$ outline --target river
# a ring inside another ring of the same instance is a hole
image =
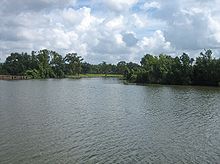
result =
[[[210,87],[172,86],[148,85],[149,86],[124,85],[120,80],[112,78],[84,78],[79,80],[67,79],[12,81],[0,81],[0,164],[10,164],[50,163],[52,164],[59,163],[141,163],[220,163],[220,88]]]

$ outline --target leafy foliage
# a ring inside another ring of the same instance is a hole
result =
[[[30,56],[26,53],[11,53],[11,55],[7,57],[5,62],[0,64],[0,74],[21,75],[27,75],[32,78],[62,78],[66,75],[75,75],[79,76],[79,74],[103,74],[107,76],[109,74],[122,74],[127,81],[137,83],[171,84],[190,85],[220,85],[220,59],[213,58],[211,50],[205,50],[205,52],[201,52],[199,56],[196,59],[190,58],[188,54],[184,53],[180,56],[173,57],[165,54],[160,54],[159,56],[155,56],[150,54],[146,54],[140,61],[140,65],[132,62],[127,63],[123,61],[118,62],[117,65],[109,64],[104,61],[101,63],[96,65],[83,62],[83,58],[76,53],[69,53],[64,57],[56,52],[44,49],[37,52],[33,51]]]
[[[206,52],[201,52],[199,57],[196,58],[195,63],[193,58],[190,58],[188,54],[184,53],[179,57],[174,58],[168,55],[162,54],[158,56],[160,57],[147,54],[141,59],[141,68],[139,74],[132,69],[128,71],[133,73],[126,79],[130,80],[130,77],[136,77],[136,80],[132,79],[132,82],[143,83],[170,84],[181,84],[187,85],[191,84],[198,85],[219,85],[220,79],[220,59],[216,59],[212,57],[212,50],[207,50]]]
[[[26,53],[12,53],[7,57],[5,62],[0,64],[0,74],[21,75],[26,75],[32,78],[62,78],[66,75],[79,75],[80,73],[87,74],[118,74],[118,70],[117,66],[112,64],[108,64],[105,62],[95,65],[90,64],[85,62],[83,62],[83,58],[76,53],[68,53],[64,57],[56,52],[45,49],[38,51],[32,51],[30,56]]]

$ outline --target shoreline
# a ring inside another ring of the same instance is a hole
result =
[[[0,75],[0,80],[25,80],[29,79],[28,76],[24,76],[12,75]]]
[[[76,79],[87,78],[118,78],[122,79],[123,77],[123,75],[117,74],[81,74],[79,75],[68,75],[64,77],[67,78]]]
[[[187,84],[167,84],[149,83],[141,83],[129,82],[128,80],[124,79],[123,75],[117,74],[81,74],[79,75],[67,75],[63,78],[44,78],[47,79],[74,79],[91,78],[117,78],[121,80],[122,80],[124,85],[129,85],[146,86],[182,86],[187,87],[185,86],[198,87],[216,87],[220,88],[220,81],[218,85],[211,85]],[[29,76],[25,76],[7,75],[0,75],[0,80],[12,81],[21,80],[39,80],[43,78],[36,78],[36,79],[28,77]]]
[[[164,84],[150,83],[138,83],[130,82],[126,80],[123,80],[123,82],[125,85],[129,85],[144,86],[181,86],[185,87],[189,86],[194,87],[215,87],[220,88],[220,82],[219,85],[204,85],[200,84],[202,85],[196,84],[187,84],[189,85],[185,84]]]

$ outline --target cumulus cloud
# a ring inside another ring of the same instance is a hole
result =
[[[170,42],[166,40],[162,31],[158,30],[152,35],[154,36],[150,37],[143,37],[143,38],[138,44],[140,48],[144,51],[144,50],[150,53],[158,54],[168,52],[172,52],[173,50],[173,49]]]
[[[171,1],[157,0],[110,0],[106,1],[102,0],[65,0],[61,1],[57,0],[9,0],[2,0],[0,4],[0,58],[3,58],[11,52],[18,51],[18,52],[25,51],[38,50],[44,48],[55,50],[64,55],[69,52],[78,52],[86,61],[94,63],[105,61],[114,63],[120,60],[134,61],[138,62],[143,55],[147,53],[152,53],[156,54],[163,53],[170,53],[182,51],[193,52],[207,48],[213,48],[217,52],[220,41],[220,15],[219,10],[220,2],[217,0],[206,1],[198,0],[175,0]]]
[[[0,3],[1,4],[0,9],[1,9],[0,11],[4,13],[18,13],[28,11],[37,11],[46,10],[54,8],[61,8],[65,7],[69,5],[74,5],[76,1],[77,0],[61,0],[63,1],[57,0],[2,0]]]
[[[199,0],[181,0],[177,2],[174,1],[173,4],[174,6],[172,8],[171,4],[161,1],[161,10],[159,10],[154,14],[157,18],[165,20],[167,24],[167,28],[164,30],[165,36],[177,49],[186,50],[192,50],[196,49],[200,50],[204,48],[215,48],[219,43],[218,36],[219,30],[218,30],[220,14],[216,9],[216,5],[220,5],[218,1],[212,0],[212,2],[203,1]]]
[[[160,9],[160,7],[161,7],[159,2],[154,1],[152,2],[148,2],[144,3],[144,6],[143,4],[142,9],[146,10],[153,9]]]
[[[102,2],[108,7],[113,10],[118,11],[122,11],[130,9],[134,5],[139,1],[137,0],[109,0],[105,1],[105,0]]]
[[[117,29],[115,30],[119,29],[119,30],[123,28],[124,24],[123,20],[123,16],[121,15],[118,17],[114,18],[106,23],[106,27],[110,29],[110,30],[114,30]]]

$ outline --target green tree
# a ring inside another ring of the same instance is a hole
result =
[[[109,68],[107,63],[104,61],[100,64],[100,70],[103,75],[104,73],[106,77],[108,72],[109,72]]]
[[[144,73],[145,74],[144,78],[146,81],[147,82],[154,83],[158,83],[158,78],[160,75],[159,65],[158,58],[157,56],[149,55],[151,54],[146,54],[141,60],[141,65],[144,69],[145,70]]]
[[[125,61],[121,61],[117,63],[117,71],[119,74],[126,75],[128,69],[127,64]]]
[[[40,72],[39,74],[38,70],[34,69],[32,70],[27,70],[25,74],[27,76],[33,79],[37,79],[42,78],[40,76]]]
[[[16,53],[11,53],[11,55],[7,57],[3,67],[6,71],[8,74],[15,75],[24,75],[26,70],[30,68],[31,67],[30,62],[31,56],[26,53],[20,53],[22,54]]]
[[[82,72],[83,74],[87,74],[92,73],[92,65],[86,62],[85,62],[81,64],[82,66]]]
[[[83,59],[82,57],[77,55],[77,53],[67,53],[64,59],[65,63],[66,61],[67,66],[67,70],[68,74],[73,75],[80,74],[82,69],[82,63]]]
[[[180,66],[181,76],[181,80],[182,84],[191,84],[191,81],[193,80],[191,80],[193,72],[193,68],[192,66],[194,59],[189,57],[189,55],[185,53],[183,53],[180,58],[181,68]]]
[[[50,51],[46,49],[42,50],[41,49],[38,53],[37,57],[38,71],[41,78],[51,78],[55,77],[55,75],[50,65],[50,61],[51,57],[50,54],[51,56],[51,51]]]
[[[182,84],[181,67],[182,67],[181,62],[179,57],[174,57],[176,58],[172,58],[171,69],[168,73],[167,76],[167,84]]]
[[[0,75],[4,74],[3,71],[4,73],[3,69],[3,65],[4,64],[0,63]]]
[[[65,62],[61,55],[54,51],[51,51],[51,59],[50,64],[55,75],[55,77],[59,78],[63,78],[65,76],[64,71],[65,66]]]
[[[219,67],[218,64],[218,60],[212,58],[212,51],[210,50],[205,50],[205,53],[201,52],[199,57],[196,58],[196,62],[194,66],[193,76],[193,80],[195,84],[208,85],[217,85],[218,81],[217,77],[218,77],[219,72],[217,71]]]

